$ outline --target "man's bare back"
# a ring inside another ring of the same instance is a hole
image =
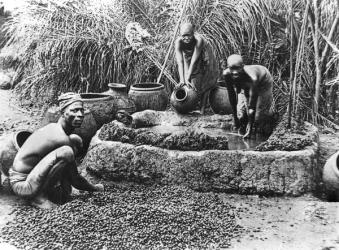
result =
[[[247,77],[243,77],[237,81],[238,80],[226,79],[230,82],[234,82],[232,83],[237,87],[238,85],[240,89],[248,90],[246,89],[253,89],[259,95],[273,83],[269,80],[271,80],[271,76],[267,68],[261,65],[245,65],[244,68],[244,72],[246,73]],[[224,71],[224,76],[228,78],[228,77],[232,76],[229,68]]]
[[[241,129],[241,133],[245,133],[244,138],[250,137],[255,120],[260,118],[261,114],[268,113],[271,108],[273,97],[272,89],[273,83],[273,79],[269,71],[266,67],[259,65],[244,65],[241,55],[232,55],[227,59],[228,68],[223,73],[226,84],[234,118],[234,124],[236,128],[239,128],[241,124],[237,116],[237,96],[243,89],[246,100],[246,109],[241,120],[247,123],[246,129]]]
[[[52,123],[38,130],[29,137],[19,151],[15,158],[13,166],[13,170],[22,173],[28,173],[37,165],[39,161],[52,151],[60,147],[65,145],[72,146],[69,136],[64,131],[59,123]]]

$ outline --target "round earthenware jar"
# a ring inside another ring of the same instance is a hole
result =
[[[84,150],[88,150],[87,149],[92,138],[95,134],[98,128],[96,121],[91,111],[89,110],[85,110],[84,115],[84,119],[80,127],[75,129],[74,132],[74,134],[76,134],[80,136],[82,138],[84,146]]]
[[[232,108],[231,104],[229,100],[228,92],[226,87],[218,86],[217,86],[210,91],[209,97],[209,101],[211,108],[215,114],[219,114],[223,115],[228,114],[232,114]]]
[[[136,107],[134,101],[130,98],[128,97],[126,85],[119,83],[110,83],[108,84],[109,90],[105,93],[112,96],[114,100],[114,106],[115,110],[114,111],[115,115],[118,110],[123,110],[127,111],[130,115],[136,111]]]
[[[193,90],[193,89],[186,86],[182,86],[182,87],[175,89],[172,93],[170,99],[171,106],[175,109],[176,112],[183,114],[185,114],[189,112],[194,110],[197,106],[198,102],[198,96],[197,92]]]
[[[168,97],[163,84],[151,83],[139,83],[131,86],[130,90],[128,94],[129,96],[134,102],[136,106],[136,111],[140,111],[148,109],[160,111],[165,110],[167,106],[168,102]]]
[[[13,133],[5,134],[0,137],[0,167],[1,171],[4,175],[8,176],[8,172],[13,163],[15,157],[19,149],[24,143],[27,139],[32,133],[32,132],[27,130],[24,130]]]
[[[323,169],[323,181],[327,190],[331,192],[332,191],[339,192],[339,151],[338,151],[327,160]]]
[[[80,95],[83,102],[84,106],[85,109],[89,109],[91,111],[99,129],[103,124],[104,124],[109,122],[113,120],[115,115],[114,109],[115,110],[113,98],[112,96],[108,94],[96,93],[81,93]]]

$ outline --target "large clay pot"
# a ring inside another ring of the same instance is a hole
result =
[[[8,176],[8,172],[10,168],[13,164],[14,159],[19,149],[24,143],[27,139],[32,133],[31,131],[24,130],[17,132],[13,133],[5,134],[0,137],[0,169],[2,173],[6,176]]]
[[[128,95],[134,102],[136,106],[136,111],[142,111],[148,109],[160,111],[162,111],[166,109],[168,102],[168,97],[164,87],[164,85],[155,83],[138,83],[140,84],[135,84],[131,86],[130,90]]]
[[[328,192],[335,192],[339,193],[339,151],[333,155],[327,160],[323,169],[323,181]]]
[[[185,114],[189,112],[194,110],[197,106],[199,100],[197,92],[193,90],[193,89],[186,86],[184,86],[174,90],[171,95],[170,101],[171,105],[178,113]]]
[[[104,93],[111,95],[113,98],[114,106],[115,110],[114,111],[115,115],[118,110],[123,110],[127,111],[130,115],[136,111],[136,107],[134,101],[130,98],[128,97],[126,85],[118,83],[110,83],[108,84],[109,90]]]
[[[97,124],[95,120],[91,111],[87,109],[86,109],[84,113],[84,119],[82,124],[80,128],[75,128],[74,133],[78,135],[82,138],[84,145],[85,149],[89,144],[91,140],[91,139],[95,134],[98,128]],[[45,114],[45,117],[42,124],[43,126],[49,124],[47,123],[57,122],[61,115],[59,111],[58,107],[54,106],[49,108]]]
[[[231,104],[229,100],[228,92],[226,87],[218,86],[217,87],[211,90],[209,96],[209,101],[211,108],[215,114],[219,114],[223,115],[228,114],[232,114],[232,108]]]
[[[109,122],[113,120],[115,116],[115,110],[113,98],[112,96],[108,94],[96,93],[81,93],[80,95],[82,100],[84,104],[84,108],[89,110],[91,111],[96,122],[99,129],[103,124],[104,124]]]

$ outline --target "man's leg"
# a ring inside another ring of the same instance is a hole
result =
[[[197,111],[201,113],[201,111],[203,107],[203,98],[204,96],[202,92],[201,79],[201,74],[198,74],[191,77],[191,84],[194,86],[198,96],[198,100],[197,107],[194,107],[194,108],[199,110],[200,108],[200,111]],[[196,112],[195,110],[194,112]]]
[[[46,189],[55,184],[57,179],[60,178],[60,174],[64,169],[67,165],[74,161],[74,154],[72,148],[68,146],[63,146],[58,148],[47,155],[38,163],[28,175],[25,181],[16,182],[12,186],[13,191],[18,195],[29,198],[33,198],[32,204],[39,207],[44,208],[49,208],[52,204],[48,201],[47,196]]]
[[[203,116],[205,114],[205,110],[207,103],[208,96],[210,91],[208,90],[209,91],[204,91],[206,92],[202,93],[201,104],[201,108],[200,112]]]

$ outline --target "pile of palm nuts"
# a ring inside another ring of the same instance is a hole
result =
[[[245,230],[236,224],[236,209],[222,199],[220,195],[213,193],[199,193],[180,186],[147,186],[135,184],[115,184],[106,187],[105,191],[101,193],[92,193],[84,192],[73,196],[71,201],[50,210],[41,210],[28,206],[23,206],[16,208],[14,221],[7,224],[1,231],[1,236],[5,241],[23,249],[167,249],[178,249],[193,248],[197,249],[229,247],[231,239],[239,236]]]

